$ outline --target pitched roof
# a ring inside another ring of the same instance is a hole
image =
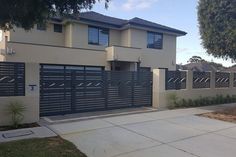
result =
[[[81,20],[90,20],[98,22],[110,24],[115,25],[119,27],[120,27],[126,23],[128,21],[126,20],[121,19],[108,16],[98,13],[91,11],[88,12],[84,12],[80,13],[79,18]]]
[[[201,71],[225,71],[225,68],[220,66],[217,66],[217,64],[209,62],[200,62],[196,63],[187,63],[189,64],[179,66],[179,65],[175,67],[178,69],[186,70]]]
[[[152,22],[136,17],[130,20],[129,21],[130,24],[138,25],[151,28],[155,28],[160,29],[165,31],[169,31],[185,35],[187,34],[186,32],[182,31],[169,27],[159,24]]]
[[[169,27],[152,22],[139,18],[136,17],[132,19],[128,20],[121,19],[108,16],[98,13],[91,11],[87,12],[82,12],[77,19],[78,20],[86,22],[94,22],[98,23],[111,25],[117,28],[123,28],[127,26],[136,26],[153,29],[157,29],[169,32],[178,34],[179,35],[186,35],[187,33],[183,31],[179,30]]]

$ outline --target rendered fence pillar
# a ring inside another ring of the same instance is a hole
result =
[[[37,63],[26,63],[25,66],[25,96],[27,99],[27,100],[26,104],[28,108],[27,114],[25,117],[27,122],[28,121],[38,121],[39,119],[39,110],[40,86],[40,65]]]
[[[210,73],[211,78],[209,79],[211,79],[210,82],[210,89],[215,89],[215,72],[211,71],[211,75]]]
[[[187,72],[187,76],[186,80],[187,78],[186,83],[186,89],[188,90],[192,90],[193,86],[193,71],[192,70],[188,70]]]
[[[153,107],[156,108],[162,108],[163,104],[164,106],[165,100],[165,69],[153,69],[153,97],[152,95],[153,99]]]

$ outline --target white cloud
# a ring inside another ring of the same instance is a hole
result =
[[[191,51],[187,48],[177,48],[177,53],[181,53]]]
[[[159,0],[128,0],[122,5],[122,9],[127,11],[136,10],[140,10],[150,8],[153,4],[157,2]]]

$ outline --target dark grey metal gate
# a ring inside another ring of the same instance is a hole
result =
[[[65,114],[92,111],[105,110],[129,107],[142,106],[151,106],[152,102],[152,72],[142,72],[108,71],[89,69],[91,70],[85,69],[87,68],[79,69],[82,67],[72,66],[46,65],[41,65],[40,80],[41,87],[40,88],[40,115],[45,116]]]

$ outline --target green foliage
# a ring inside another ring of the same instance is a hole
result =
[[[21,27],[27,30],[31,29],[36,23],[44,23],[49,17],[58,16],[70,16],[73,18],[78,18],[76,17],[82,9],[91,9],[93,5],[97,2],[100,2],[100,0],[45,0],[1,0],[0,4],[0,28],[5,30],[12,29],[14,25],[20,27]],[[110,0],[105,0],[105,7],[107,7]]]
[[[196,63],[207,62],[199,56],[193,56],[187,61],[190,63]]]
[[[14,102],[10,102],[10,103],[7,108],[7,112],[11,115],[12,125],[14,128],[18,128],[19,124],[23,121],[24,117],[23,112],[26,110],[23,104],[19,102],[15,101]]]
[[[185,100],[187,99],[182,99],[176,98],[176,94],[172,95],[170,93],[170,97],[169,97],[171,101],[169,102],[172,102],[170,106],[168,103],[168,108],[170,109],[179,108],[196,107],[202,106],[213,105],[221,104],[230,103],[236,102],[236,95],[231,95],[233,96],[227,95],[225,96],[221,95],[217,95],[214,97],[204,97],[200,96],[199,98],[193,100],[191,99]]]
[[[181,103],[182,107],[188,107],[188,103],[187,100],[183,99],[182,98]]]
[[[186,107],[191,106],[195,106],[193,104],[193,100],[192,99],[188,99],[188,106]]]
[[[198,17],[200,33],[202,41],[202,43],[205,49],[207,49],[207,53],[212,55],[216,57],[219,57],[227,59],[229,59],[227,58],[236,59],[236,5],[236,1],[234,0],[199,0],[198,9]]]
[[[178,106],[177,102],[178,100],[178,96],[174,93],[172,93],[168,95],[167,98],[168,104],[168,108],[170,108],[171,109],[176,107],[177,106]]]

